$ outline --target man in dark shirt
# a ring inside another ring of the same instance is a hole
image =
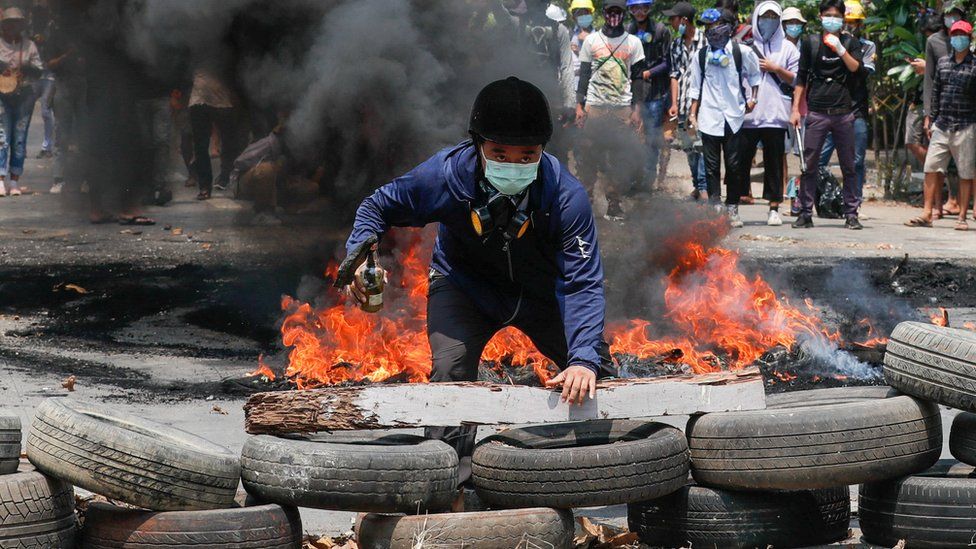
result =
[[[958,21],[953,24],[949,32],[952,55],[940,58],[932,85],[930,110],[925,122],[930,138],[930,143],[925,162],[924,205],[923,215],[909,221],[906,225],[931,227],[936,187],[939,182],[938,173],[944,173],[951,159],[955,160],[960,178],[959,197],[959,219],[955,227],[958,230],[968,230],[967,218],[968,206],[976,173],[976,59],[970,51],[972,25],[964,21]]]
[[[948,31],[955,22],[966,19],[966,15],[962,7],[954,2],[946,2],[942,11],[943,26],[940,31],[932,35],[926,40],[925,55],[925,69],[923,81],[923,99],[924,111],[923,116],[929,116],[931,109],[932,84],[936,74],[939,60],[950,54]],[[945,204],[944,210],[953,214],[958,207],[956,198],[957,190],[950,179],[948,200]],[[937,186],[935,200],[939,211],[943,211],[942,200],[942,192],[946,178],[944,174],[939,173],[940,182]]]
[[[650,17],[650,10],[653,0],[628,0],[627,5],[633,20],[628,29],[629,33],[635,35],[642,43],[645,59],[645,67],[638,80],[634,84],[634,100],[640,105],[648,153],[645,166],[645,183],[652,188],[656,179],[661,151],[664,147],[663,125],[665,111],[670,104],[670,66],[669,51],[672,35],[665,25],[654,21]]]
[[[813,226],[812,213],[818,179],[818,161],[827,135],[831,134],[837,149],[843,176],[843,202],[847,228],[857,230],[863,228],[858,219],[859,200],[856,188],[854,119],[854,104],[850,87],[855,73],[865,70],[859,57],[860,48],[853,37],[840,33],[844,23],[845,6],[843,0],[821,0],[820,13],[824,33],[811,36],[801,42],[799,68],[792,109],[791,124],[797,127],[801,124],[801,105],[806,101],[809,111],[806,120],[806,134],[804,140],[804,162],[807,169],[801,178],[800,199],[800,213],[793,225],[794,228],[809,228]]]

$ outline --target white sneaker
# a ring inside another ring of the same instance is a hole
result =
[[[8,196],[8,194],[5,182],[6,181],[0,180],[0,197],[4,197]]]
[[[738,205],[727,205],[727,215],[729,219],[730,226],[733,228],[740,228],[744,226],[744,224],[739,216],[738,209]]]
[[[12,187],[9,192],[10,197],[11,196],[21,196],[22,192],[20,188],[18,187]]]
[[[726,212],[726,208],[725,205],[720,202],[715,202],[712,206],[714,209],[718,214],[722,214]]]
[[[769,226],[780,226],[784,223],[778,211],[774,210],[770,210],[768,215],[767,224]]]
[[[63,192],[64,186],[64,181],[58,181],[60,182],[55,182],[52,186],[49,191],[50,194],[59,194]]]

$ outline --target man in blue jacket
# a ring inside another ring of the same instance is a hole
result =
[[[530,83],[511,77],[488,84],[478,95],[472,111],[469,129],[472,139],[440,151],[413,170],[378,189],[360,205],[346,249],[350,252],[372,235],[381,235],[394,226],[421,227],[431,223],[440,223],[431,262],[427,320],[432,359],[431,382],[476,380],[482,349],[498,330],[512,325],[524,332],[541,352],[563,370],[546,386],[562,386],[562,400],[582,404],[585,396],[594,397],[597,377],[615,374],[603,336],[605,307],[602,267],[594,219],[585,189],[554,157],[542,151],[554,131],[548,103],[541,91]],[[362,303],[366,297],[355,282],[346,290]]]

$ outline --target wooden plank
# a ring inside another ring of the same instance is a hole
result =
[[[764,380],[756,367],[735,372],[720,372],[702,375],[684,375],[642,379],[613,380],[599,383],[595,398],[578,407],[561,402],[559,392],[543,388],[474,382],[417,384],[381,384],[351,387],[322,388],[309,390],[259,393],[250,397],[244,408],[247,433],[280,434],[322,431],[439,426],[545,423],[604,418],[609,419],[698,414],[710,412],[765,409]]]

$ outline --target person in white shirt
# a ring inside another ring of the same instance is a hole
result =
[[[607,210],[605,217],[609,219],[621,219],[623,213],[620,202],[623,192],[633,188],[641,176],[643,161],[640,153],[643,149],[638,136],[642,131],[642,118],[632,90],[632,82],[640,78],[645,67],[643,45],[637,37],[626,32],[623,25],[626,4],[624,0],[607,0],[604,5],[605,26],[598,31],[589,34],[581,46],[579,56],[581,64],[580,79],[577,90],[576,125],[584,130],[584,146],[580,147],[581,156],[577,161],[577,175],[586,188],[592,192],[598,171],[603,174],[606,188]]]
[[[731,39],[737,22],[735,15],[727,10],[708,9],[701,14],[700,22],[706,25],[705,33],[707,45],[700,50],[698,62],[692,62],[689,88],[692,104],[689,122],[701,134],[709,201],[720,209],[721,158],[724,154],[726,193],[726,209],[732,227],[742,227],[738,214],[738,206],[741,196],[746,193],[739,189],[739,134],[745,115],[754,109],[761,76],[758,58],[750,48]]]
[[[38,49],[35,44],[24,36],[26,28],[26,18],[19,8],[14,7],[4,10],[0,30],[0,196],[19,196],[21,192],[18,182],[23,172],[26,155],[27,136],[36,98],[32,83],[44,70]]]

